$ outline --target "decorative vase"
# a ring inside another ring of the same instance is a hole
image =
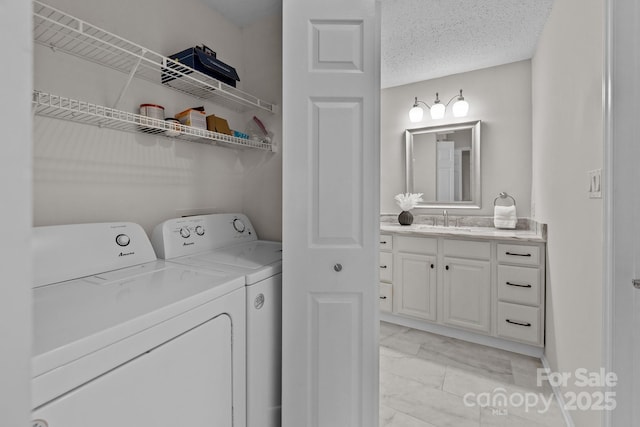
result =
[[[398,215],[398,220],[401,225],[411,225],[413,222],[413,216],[410,211],[403,211]]]

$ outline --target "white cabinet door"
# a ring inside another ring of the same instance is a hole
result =
[[[490,333],[491,307],[491,277],[490,262],[458,258],[444,257],[443,305],[443,322],[448,325],[466,328],[478,332]]]
[[[283,0],[283,342],[282,427],[374,427],[378,425],[378,291],[373,284],[378,282],[379,210],[379,46],[380,32],[376,0]]]
[[[437,294],[436,287],[436,257],[432,256],[407,253],[398,253],[394,261],[396,273],[394,280],[394,287],[396,291],[394,298],[394,307],[397,314],[407,315],[421,318],[427,320],[436,321]]]

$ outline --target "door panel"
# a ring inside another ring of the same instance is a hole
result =
[[[311,180],[313,204],[310,210],[311,222],[313,228],[312,245],[347,245],[360,246],[362,242],[363,189],[362,184],[363,169],[362,99],[334,98],[312,98],[311,103],[311,150],[312,175]]]
[[[318,426],[348,425],[362,426],[362,414],[358,409],[360,396],[363,394],[361,372],[359,365],[362,355],[363,328],[360,321],[362,314],[362,298],[361,294],[327,293],[317,293],[310,296],[311,331],[310,338],[312,363],[310,372],[312,376],[311,401],[311,419],[316,420]]]
[[[283,348],[282,427],[316,426],[321,427],[369,427],[378,425],[378,350],[377,346],[378,290],[379,206],[379,27],[377,6],[374,0],[283,0],[283,9]]]
[[[447,141],[438,141],[437,146],[437,201],[454,201],[454,143]]]

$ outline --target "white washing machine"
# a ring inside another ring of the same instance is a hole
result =
[[[281,427],[281,324],[282,244],[277,242],[259,240],[248,218],[242,214],[213,214],[171,219],[156,226],[152,234],[152,243],[159,257],[171,262],[196,269],[219,270],[244,274],[246,281],[247,345],[247,427]]]
[[[149,240],[141,226],[131,223],[103,223],[64,226],[38,227],[34,228],[34,323],[32,399],[33,427],[138,427],[215,426],[242,427],[246,426],[245,307],[245,281],[243,276],[222,270],[195,271],[176,264],[157,260]]]

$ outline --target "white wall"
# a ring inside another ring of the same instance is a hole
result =
[[[245,189],[255,193],[255,184],[248,175],[256,177],[271,203],[263,216],[255,221],[259,236],[281,239],[279,160],[279,155],[264,152],[256,153],[139,134],[126,133],[39,117],[35,121],[34,172],[34,225],[45,225],[83,222],[128,220],[139,223],[149,232],[158,223],[168,218],[187,213],[246,211],[252,217],[259,212],[255,207],[260,201],[246,196]],[[157,52],[168,55],[192,46],[204,43],[216,51],[220,59],[236,67],[241,79],[238,87],[272,102],[279,102],[280,32],[278,21],[271,20],[246,31],[249,41],[244,40],[244,32],[198,0],[188,0],[159,4],[152,0],[116,0],[108,2],[96,1],[50,0],[51,5]],[[36,89],[112,107],[128,76],[36,44],[34,85]],[[227,118],[232,129],[244,130],[254,113],[237,113],[213,103],[193,98],[155,84],[134,79],[118,109],[137,112],[139,104],[148,102],[164,105],[167,118],[189,107],[204,105],[207,113]],[[261,112],[256,114],[277,133],[281,117]],[[263,74],[247,60],[255,56],[265,57],[262,64],[269,73]]]
[[[249,216],[261,239],[281,241],[282,236],[282,119],[281,110],[276,114],[256,114],[275,136],[276,153],[266,153],[258,151],[246,150],[242,159],[244,169],[243,202],[244,212]],[[245,76],[244,82],[254,95],[281,105],[282,99],[282,16],[265,19],[243,29],[244,56]],[[247,121],[252,119],[253,115],[251,112],[247,117]]]
[[[31,370],[30,362],[31,346],[31,194],[31,112],[30,97],[32,82],[32,58],[31,3],[23,0],[4,0],[0,7],[0,37],[8,42],[4,48],[5,57],[11,58],[11,66],[4,66],[0,71],[0,98],[4,101],[0,106],[0,128],[4,132],[0,148],[0,191],[1,197],[0,221],[3,225],[0,231],[0,375],[0,426],[28,426],[30,403],[29,397]]]
[[[382,90],[381,107],[381,213],[400,213],[393,199],[394,194],[405,192],[404,171],[404,140],[403,133],[405,129],[478,120],[482,120],[482,204],[480,210],[448,210],[458,215],[493,215],[493,200],[502,190],[514,196],[517,201],[518,217],[530,217],[531,182],[531,61],[521,61],[514,63]],[[454,120],[449,107],[443,120],[433,121],[426,110],[422,123],[411,123],[407,115],[415,96],[431,105],[437,91],[445,102],[463,88],[463,94],[470,105],[469,116]],[[414,213],[441,213],[441,210],[414,210]]]
[[[546,343],[545,354],[553,370],[574,373],[577,367],[595,371],[602,365],[602,305],[603,207],[601,199],[589,199],[587,193],[588,184],[587,171],[602,167],[603,161],[603,0],[556,0],[532,62],[533,96],[533,202],[535,219],[548,224],[548,259]],[[572,414],[576,425],[581,427],[600,426],[600,413],[577,411]],[[570,382],[567,390],[583,391]]]

